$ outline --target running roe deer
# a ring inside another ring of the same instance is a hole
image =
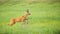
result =
[[[30,15],[29,10],[28,8],[24,15],[19,17],[20,18],[13,18],[11,19],[9,24],[7,24],[11,26],[18,22],[25,22],[23,24],[27,23],[28,24],[27,20],[27,16]]]

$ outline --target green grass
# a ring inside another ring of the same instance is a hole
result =
[[[20,4],[16,4],[14,5],[8,4],[0,5],[0,34],[60,34],[60,3],[55,3],[51,4],[45,3],[39,3],[33,4],[33,3],[28,5],[25,3],[21,4],[20,2]],[[24,11],[28,8],[30,11],[31,15],[29,16],[28,17],[29,21],[29,25],[28,23],[24,29],[21,24],[22,22],[21,23],[17,23],[12,26],[8,26],[8,24],[11,18],[19,17],[19,16],[23,15]]]

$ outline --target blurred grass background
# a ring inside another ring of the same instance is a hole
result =
[[[0,34],[60,34],[60,0],[0,0]],[[22,28],[22,27],[21,23],[23,22],[19,23],[16,23],[16,24],[12,26],[8,26],[8,22],[9,23],[11,18],[13,18],[21,16],[25,13],[23,12],[27,9],[29,9],[31,14],[32,15],[28,16],[29,21],[29,25],[28,23],[25,28]]]

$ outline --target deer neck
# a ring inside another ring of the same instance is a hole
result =
[[[25,19],[28,15],[26,14],[24,15]]]

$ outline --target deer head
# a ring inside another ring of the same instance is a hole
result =
[[[26,12],[27,15],[32,15],[29,13],[29,9],[27,9]]]

